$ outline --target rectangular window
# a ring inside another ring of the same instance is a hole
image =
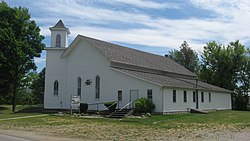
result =
[[[77,95],[80,96],[81,96],[81,79],[82,78],[78,77],[78,81],[77,90]]]
[[[204,92],[201,92],[201,102],[204,102]]]
[[[148,89],[147,92],[147,98],[152,101],[153,96],[152,95],[152,89]]]
[[[97,99],[101,98],[100,97],[100,78],[97,74],[96,79],[95,90],[96,88],[95,92],[96,90],[95,94],[96,92],[95,97]]]
[[[211,102],[211,93],[209,91],[209,102]]]
[[[184,90],[183,95],[184,102],[187,102],[187,91],[185,91]]]
[[[196,93],[197,92],[193,91],[193,102],[196,102]]]
[[[173,90],[173,102],[176,102],[176,90]]]
[[[118,101],[122,101],[122,90],[118,90]]]

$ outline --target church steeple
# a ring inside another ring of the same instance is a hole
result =
[[[69,28],[66,28],[63,23],[62,20],[59,20],[55,26],[49,28],[51,32],[51,47],[61,47],[66,48],[68,45],[68,34],[70,34],[70,32]]]

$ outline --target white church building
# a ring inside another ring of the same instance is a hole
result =
[[[63,22],[60,20],[56,25],[50,28],[51,34],[51,46],[46,48],[46,69],[45,84],[44,109],[70,109],[70,105],[71,95],[79,95],[82,103],[87,103],[91,105],[95,103],[101,103],[111,101],[119,101],[119,108],[136,99],[143,97],[150,99],[156,105],[154,112],[161,113],[185,111],[189,108],[206,109],[231,109],[231,91],[215,86],[196,80],[197,76],[182,66],[166,57],[153,54],[118,45],[81,35],[78,35],[68,47],[68,37],[70,30],[64,26]],[[94,110],[96,106],[89,106],[89,108]],[[104,106],[99,106],[100,110],[104,109]]]

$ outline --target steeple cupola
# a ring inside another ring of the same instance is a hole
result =
[[[68,34],[70,34],[70,32],[69,28],[66,28],[63,23],[62,20],[59,20],[55,26],[49,28],[51,32],[51,47],[56,47],[56,48],[60,47],[64,48],[68,47]]]

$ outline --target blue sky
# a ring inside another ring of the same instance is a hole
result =
[[[28,8],[32,18],[38,24],[41,29],[41,34],[45,36],[44,42],[48,48],[50,45],[50,34],[49,27],[55,25],[59,19],[62,19],[65,25],[70,28],[69,43],[79,34],[111,42],[152,53],[162,55],[166,54],[170,49],[178,49],[185,39],[191,47],[198,52],[201,53],[204,45],[210,41],[215,41],[223,44],[227,44],[231,41],[238,39],[246,46],[250,45],[250,0],[151,0],[153,1],[145,0],[8,0],[6,1],[11,7],[20,6]],[[39,72],[45,65],[45,50],[40,57],[35,59]]]

